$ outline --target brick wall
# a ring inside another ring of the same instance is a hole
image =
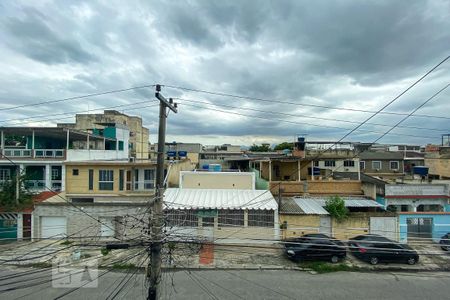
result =
[[[287,196],[300,195],[306,192],[310,194],[319,194],[342,195],[363,195],[361,183],[360,181],[346,180],[338,180],[324,181],[314,180],[316,181],[288,182],[276,182],[274,181],[270,182],[270,189],[273,195],[278,195],[279,185],[281,183],[282,195]],[[307,185],[307,191],[304,190],[305,182]]]

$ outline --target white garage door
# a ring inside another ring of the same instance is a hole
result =
[[[67,235],[67,221],[66,217],[55,217],[51,216],[53,217],[41,217],[41,237],[44,238],[59,238],[63,237]]]

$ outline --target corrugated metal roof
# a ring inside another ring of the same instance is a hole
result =
[[[271,193],[266,190],[243,190],[221,189],[190,189],[170,188],[165,191],[164,196],[165,208],[172,209],[246,209],[277,210],[277,203]]]
[[[382,205],[377,202],[376,201],[360,197],[340,197],[344,200],[346,208],[347,207],[383,207],[383,205]],[[322,207],[324,207],[328,198],[322,197],[306,197],[302,198],[294,198],[297,199],[303,199],[310,202],[316,202]]]
[[[306,198],[293,198],[294,202],[302,209],[305,214],[311,214],[328,215],[328,212],[324,209],[319,201],[315,201],[314,199]]]

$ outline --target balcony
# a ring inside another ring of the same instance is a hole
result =
[[[145,180],[143,181],[137,181],[131,182],[133,181],[127,181],[126,183],[127,191],[141,192],[145,192],[152,191],[155,189],[155,184],[154,180]]]
[[[24,183],[26,188],[31,191],[34,191],[45,190],[46,188],[45,180],[26,180]]]
[[[27,158],[50,159],[65,159],[65,149],[37,149],[31,150],[33,149],[13,148],[6,148],[1,150],[2,155],[9,158]]]

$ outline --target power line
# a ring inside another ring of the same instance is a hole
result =
[[[259,112],[272,114],[281,115],[292,117],[299,117],[318,120],[322,120],[340,122],[356,124],[361,123],[356,121],[337,119],[333,118],[326,118],[315,116],[294,114],[272,111],[268,111],[250,108],[233,106],[222,104],[217,104],[204,101],[200,101],[188,99],[174,97],[174,99],[188,102],[205,104],[220,107],[224,107],[242,110],[246,110]],[[442,129],[410,126],[397,126],[400,128],[404,128],[415,129],[435,131],[444,132],[448,132]],[[376,123],[369,123],[368,121],[367,125],[368,124],[376,126],[391,127],[391,125]]]
[[[63,102],[73,100],[86,98],[93,97],[110,94],[118,93],[132,90],[148,88],[153,87],[156,85],[154,84],[150,85],[146,85],[138,86],[122,89],[113,90],[95,93],[87,94],[84,95],[65,98],[53,100],[48,100],[35,103],[25,104],[11,107],[1,108],[0,107],[0,111],[14,110],[15,109],[27,107],[38,106],[45,104],[49,104]]]

